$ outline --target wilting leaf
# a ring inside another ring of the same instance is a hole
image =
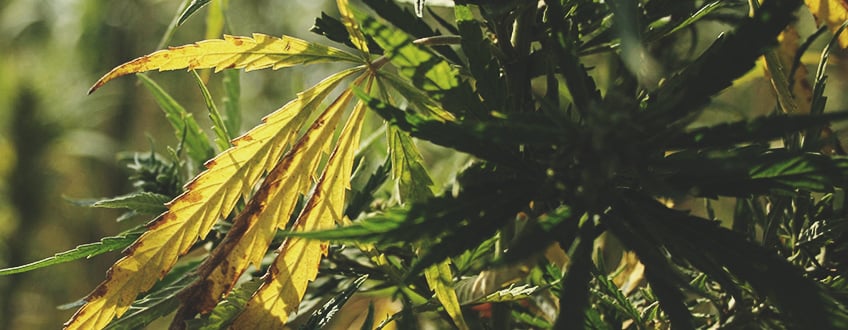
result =
[[[286,36],[279,38],[257,33],[250,37],[230,36],[225,34],[224,39],[206,40],[192,44],[161,50],[120,65],[105,75],[92,86],[89,92],[93,92],[107,82],[115,78],[129,74],[156,70],[163,71],[185,69],[215,68],[215,73],[229,68],[244,69],[248,71],[267,68],[277,69],[296,65],[342,61],[361,63],[361,58],[338,49],[313,43],[292,37]]]
[[[813,14],[819,26],[823,24],[827,25],[831,32],[835,33],[846,20],[848,20],[848,2],[845,0],[804,0],[804,2]],[[843,34],[838,37],[840,47],[848,48],[848,35]]]
[[[321,258],[327,253],[327,242],[296,237],[288,237],[279,249],[279,254],[264,277],[264,283],[248,303],[244,311],[234,322],[234,328],[248,328],[265,329],[280,328],[284,326],[289,316],[299,305],[309,282],[315,279]],[[355,107],[341,134],[336,148],[330,158],[327,165],[312,194],[292,229],[296,231],[311,231],[333,227],[334,223],[342,223],[346,190],[349,189],[354,156],[358,145],[362,122],[364,118],[365,103],[359,102]]]
[[[186,191],[168,205],[169,211],[148,225],[148,230],[126,251],[127,255],[116,263],[107,274],[107,278],[85,299],[88,303],[79,310],[65,326],[69,329],[82,329],[101,328],[115,317],[123,314],[138,294],[147,290],[173,266],[179,256],[185,254],[199,238],[205,237],[216,220],[229,214],[240,197],[249,193],[253,186],[264,173],[275,165],[305,119],[342,79],[360,70],[360,68],[354,68],[335,74],[300,94],[297,98],[265,118],[264,122],[233,142],[233,147],[207,163],[208,169],[186,185]]]
[[[0,269],[0,275],[7,275],[21,273],[54,265],[85,258],[90,258],[105,253],[122,249],[130,245],[143,232],[143,228],[137,228],[125,232],[116,236],[104,237],[99,242],[80,245],[71,250],[55,254],[55,255],[41,260],[24,265],[2,269]]]
[[[346,91],[316,119],[310,128],[274,168],[269,173],[242,212],[236,217],[230,230],[199,270],[201,280],[193,285],[191,289],[184,293],[185,308],[190,309],[191,313],[205,312],[214,307],[220,297],[228,292],[249,265],[259,266],[277,230],[285,228],[297,204],[299,197],[308,193],[314,176],[323,154],[329,151],[333,135],[345,109],[352,98],[351,92]]]

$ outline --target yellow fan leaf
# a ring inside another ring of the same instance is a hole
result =
[[[341,80],[363,69],[358,67],[337,73],[299,94],[297,98],[263,119],[263,123],[233,141],[233,147],[206,163],[207,169],[186,185],[184,193],[168,204],[169,210],[150,223],[146,232],[130,247],[125,251],[126,256],[116,262],[108,272],[106,278],[86,299],[87,303],[81,307],[66,325],[66,329],[101,329],[115,317],[120,317],[128,308],[138,294],[149,289],[173,267],[178,257],[186,253],[197,240],[206,236],[217,219],[230,213],[241,195],[246,195],[265,172],[276,164],[306,118],[321,102]]]
[[[818,25],[826,24],[831,32],[835,33],[839,28],[848,18],[848,1],[844,0],[803,0],[814,16]],[[848,48],[848,34],[844,33],[838,37],[840,46],[844,48]]]
[[[206,312],[215,306],[220,298],[232,289],[236,281],[251,263],[258,267],[277,229],[283,229],[295,208],[299,195],[307,193],[312,184],[311,179],[317,168],[322,155],[327,152],[335,130],[341,118],[345,108],[352,99],[352,93],[348,90],[338,97],[315,121],[312,126],[269,174],[244,210],[235,220],[231,229],[209,258],[200,266],[199,275],[200,280],[192,285],[186,292],[184,301],[191,301],[191,305],[183,308],[193,308],[192,312]]]
[[[469,329],[462,315],[460,306],[456,292],[452,287],[453,277],[450,265],[450,259],[427,268],[424,273],[426,280],[432,291],[434,291],[437,298],[458,329],[465,330]]]
[[[244,311],[234,322],[234,329],[278,329],[283,327],[289,316],[299,305],[309,282],[315,279],[320,261],[327,251],[327,242],[298,238],[287,238],[280,247],[279,254],[264,278],[264,283],[247,304]],[[339,138],[337,145],[314,191],[297,220],[293,230],[302,231],[311,231],[332,228],[334,222],[342,223],[345,194],[350,185],[350,178],[366,106],[360,101],[355,107]]]
[[[245,37],[224,35],[224,39],[206,40],[191,44],[158,51],[123,64],[113,69],[97,81],[91,88],[89,94],[110,80],[124,75],[154,70],[163,71],[185,69],[215,68],[215,72],[230,68],[243,69],[247,71],[268,68],[277,69],[302,64],[342,61],[362,62],[362,59],[345,51],[287,36],[279,38],[257,33],[250,37]]]
[[[337,5],[344,25],[350,37],[350,39],[354,46],[365,54],[369,54],[369,52],[366,39],[352,13],[348,0],[337,0]]]

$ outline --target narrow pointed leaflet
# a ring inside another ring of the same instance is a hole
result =
[[[225,35],[223,39],[206,40],[191,44],[158,51],[123,64],[110,71],[94,84],[88,92],[91,93],[112,79],[129,74],[155,70],[162,71],[186,69],[197,69],[214,68],[216,72],[231,68],[242,69],[248,71],[267,68],[276,69],[303,64],[335,62],[343,61],[358,63],[363,62],[360,58],[345,51],[287,36],[279,38],[257,33],[250,37],[242,37]]]
[[[265,255],[277,229],[284,229],[294,210],[300,195],[306,195],[311,187],[313,178],[323,154],[329,153],[334,134],[346,107],[352,99],[351,91],[344,91],[314,122],[311,127],[268,175],[262,185],[236,220],[224,239],[199,269],[200,280],[187,290],[183,298],[184,305],[190,314],[209,311],[218,303],[218,299],[232,289],[236,281],[251,263],[259,268],[262,259]]]
[[[295,237],[288,237],[279,249],[279,254],[263,279],[264,283],[248,303],[244,311],[234,322],[234,329],[276,329],[283,328],[290,314],[297,309],[309,283],[315,279],[320,261],[327,253],[327,242]],[[340,136],[336,147],[317,185],[292,229],[296,231],[311,231],[332,228],[334,222],[342,223],[346,190],[349,189],[354,157],[357,149],[366,107],[360,100],[355,107]]]
[[[337,0],[337,6],[342,17],[342,21],[350,37],[350,39],[354,46],[366,55],[370,53],[367,44],[367,40],[361,30],[359,25],[354,17],[352,10],[347,0]]]
[[[294,100],[265,118],[263,123],[233,141],[234,147],[224,152],[206,164],[208,169],[185,186],[186,191],[169,204],[169,210],[148,225],[148,230],[126,251],[126,255],[109,270],[106,279],[85,299],[87,303],[66,324],[66,329],[101,329],[115,317],[120,317],[129,307],[138,294],[147,290],[173,267],[178,257],[186,253],[199,238],[204,238],[216,220],[230,214],[240,196],[248,194],[260,177],[276,164],[306,118],[342,79],[362,69],[353,68],[335,74],[302,93]]]

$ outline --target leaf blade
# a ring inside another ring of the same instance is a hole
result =
[[[225,35],[223,39],[206,40],[186,45],[158,51],[138,58],[123,64],[113,69],[97,81],[88,92],[91,93],[112,79],[129,74],[155,70],[162,71],[185,69],[193,69],[214,68],[216,72],[231,68],[249,71],[268,68],[277,69],[297,65],[341,61],[359,63],[362,59],[345,51],[288,36],[279,38],[255,32],[251,37]]]
[[[290,313],[297,308],[304,294],[308,283],[315,279],[318,269],[318,264],[326,253],[327,242],[290,237],[279,248],[280,253],[264,278],[263,284],[234,323],[234,328],[278,328],[284,326]],[[355,107],[351,116],[341,134],[336,149],[331,156],[326,168],[313,193],[294,226],[294,230],[307,231],[332,227],[334,222],[342,223],[346,190],[350,187],[350,175],[365,113],[365,104],[360,101]]]
[[[263,123],[233,142],[233,147],[207,163],[208,169],[185,186],[187,191],[168,204],[169,210],[148,225],[148,229],[126,252],[126,256],[113,265],[106,278],[86,299],[87,303],[65,324],[67,329],[101,328],[124,313],[138,294],[148,289],[174,265],[178,257],[186,253],[198,238],[204,238],[217,219],[228,214],[235,205],[239,197],[247,193],[266,170],[276,163],[310,111],[316,107],[341,80],[362,69],[358,67],[340,72],[324,80],[313,87],[299,94],[297,98],[265,118]]]

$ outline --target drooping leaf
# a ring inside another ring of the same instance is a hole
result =
[[[317,118],[310,128],[271,170],[244,209],[233,221],[233,225],[223,239],[198,271],[202,280],[194,283],[190,289],[183,293],[184,307],[183,313],[189,316],[199,312],[205,312],[214,307],[220,297],[229,292],[249,265],[259,266],[277,230],[285,228],[294,211],[300,196],[308,193],[312,185],[312,179],[319,165],[323,155],[329,151],[333,135],[346,107],[352,99],[352,94],[346,90]]]
[[[141,235],[143,228],[137,228],[122,233],[115,236],[104,237],[99,242],[80,245],[73,249],[64,252],[58,253],[53,256],[27,264],[10,268],[0,269],[0,276],[21,273],[54,265],[85,258],[90,258],[105,253],[122,249],[127,247]]]
[[[229,214],[240,196],[248,194],[260,177],[277,162],[307,117],[342,79],[362,69],[354,67],[331,76],[309,89],[299,94],[297,98],[265,118],[263,123],[232,142],[234,146],[206,164],[208,169],[185,186],[187,191],[168,204],[169,210],[148,225],[148,229],[126,252],[126,256],[117,262],[107,274],[106,280],[86,298],[87,304],[81,308],[65,326],[69,329],[101,328],[115,317],[123,314],[138,294],[147,290],[173,266],[179,256],[183,255],[193,246],[197,239],[205,237],[216,220]]]
[[[234,328],[283,328],[289,316],[299,305],[309,282],[314,280],[318,271],[318,264],[327,251],[327,242],[296,237],[288,237],[278,250],[279,254],[264,277],[264,283],[248,303],[244,311],[234,322]],[[365,103],[359,102],[355,107],[337,142],[337,146],[330,158],[313,192],[292,228],[297,231],[311,231],[330,228],[336,223],[342,223],[346,190],[350,188],[350,178],[353,167],[353,162],[365,113]]]
[[[804,2],[809,8],[819,25],[827,25],[831,32],[835,33],[846,20],[848,20],[848,3],[844,0],[804,0]],[[848,35],[843,34],[838,37],[839,45],[843,48],[848,48]]]
[[[335,315],[362,285],[368,277],[366,274],[357,278],[343,291],[329,300],[319,309],[315,310],[307,322],[303,325],[299,327],[299,330],[319,330],[325,327]]]
[[[188,156],[197,164],[201,164],[214,156],[214,150],[210,144],[208,139],[191,114],[158,85],[155,81],[143,74],[138,74],[140,80],[144,85],[153,95],[157,103],[164,112],[166,117],[175,131],[175,135],[186,147]]]
[[[154,70],[163,71],[185,69],[215,68],[215,73],[229,68],[242,69],[248,71],[267,68],[276,69],[297,65],[343,61],[358,63],[362,61],[359,57],[338,49],[287,36],[279,38],[257,33],[249,37],[245,37],[225,35],[223,39],[207,40],[187,45],[161,50],[120,65],[99,79],[88,92],[93,92],[107,82],[115,78],[129,74]]]

